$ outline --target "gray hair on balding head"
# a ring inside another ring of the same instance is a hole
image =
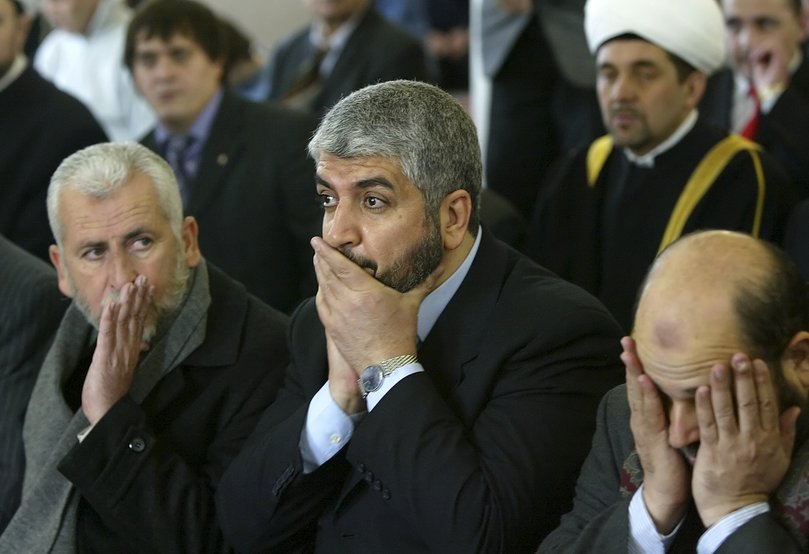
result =
[[[437,217],[441,203],[448,194],[459,189],[467,191],[472,199],[472,212],[469,223],[469,231],[476,236],[479,222],[479,202],[482,173],[480,149],[474,124],[462,107],[451,95],[432,85],[413,81],[398,80],[385,82],[363,88],[342,99],[325,115],[309,145],[310,154],[317,163],[323,153],[346,159],[381,156],[396,161],[404,175],[422,191],[427,216],[433,219]]]
[[[48,190],[47,199],[48,216],[51,229],[58,246],[62,248],[63,234],[63,227],[59,212],[59,204],[62,192],[68,187],[86,196],[99,199],[107,199],[138,174],[146,176],[151,182],[158,197],[160,209],[169,222],[176,239],[181,240],[183,216],[182,203],[177,182],[171,167],[159,156],[144,146],[134,143],[101,143],[80,150],[63,160],[52,176]]]

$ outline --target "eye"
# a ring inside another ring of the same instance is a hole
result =
[[[80,255],[81,259],[88,261],[96,261],[100,260],[105,252],[103,248],[97,247],[93,247],[82,251]]]
[[[337,205],[337,200],[334,195],[327,192],[319,192],[318,196],[320,204],[324,209],[332,208]]]
[[[378,210],[384,208],[387,204],[385,200],[377,196],[370,195],[365,197],[363,201],[366,207],[373,210]]]
[[[140,53],[136,55],[135,62],[139,65],[146,68],[151,68],[156,64],[157,56],[153,53]]]
[[[133,248],[137,250],[145,250],[149,248],[154,242],[152,238],[144,236],[145,237],[139,237],[135,239],[132,243]]]
[[[190,50],[183,48],[181,49],[176,49],[171,51],[171,56],[174,61],[179,64],[184,64],[188,60],[190,56]]]

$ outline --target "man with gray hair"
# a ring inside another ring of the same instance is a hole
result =
[[[286,364],[286,317],[247,294],[243,287],[203,261],[197,242],[197,222],[191,217],[183,218],[179,190],[171,169],[160,157],[141,145],[121,143],[93,145],[65,159],[54,174],[48,192],[48,214],[56,243],[50,252],[61,292],[73,299],[43,364],[30,401],[23,431],[27,463],[22,503],[0,540],[1,552],[216,552],[224,549],[214,507],[213,492],[224,469],[252,429],[262,409],[274,398]]]
[[[591,434],[595,406],[605,390],[618,380],[616,323],[595,299],[498,242],[479,224],[478,205],[482,169],[474,124],[453,97],[431,85],[409,81],[393,81],[365,87],[340,101],[322,121],[309,146],[317,168],[317,190],[324,208],[322,237],[312,238],[319,289],[316,297],[301,305],[293,318],[290,341],[292,361],[285,386],[220,484],[217,501],[225,537],[240,551],[292,551],[298,549],[334,552],[531,552],[569,504],[576,475]]]

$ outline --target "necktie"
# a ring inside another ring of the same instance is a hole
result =
[[[298,73],[290,86],[281,99],[285,103],[292,103],[299,104],[297,98],[303,96],[312,96],[313,92],[317,90],[320,80],[320,66],[328,51],[326,48],[317,48],[301,67]]]
[[[760,114],[761,106],[759,98],[755,87],[751,85],[748,94],[754,103],[754,111],[750,118],[745,125],[740,134],[744,137],[754,141],[756,135]]]
[[[189,176],[186,164],[188,151],[193,140],[191,136],[179,136],[173,135],[167,140],[166,147],[166,160],[173,169],[178,182],[184,207],[187,205],[189,189]]]

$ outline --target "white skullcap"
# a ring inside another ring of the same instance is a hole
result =
[[[681,58],[706,75],[710,75],[725,62],[726,56],[724,17],[716,0],[588,0],[585,6],[585,30],[590,51],[595,54],[601,45],[610,39],[626,34],[634,34]]]

